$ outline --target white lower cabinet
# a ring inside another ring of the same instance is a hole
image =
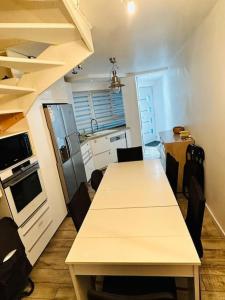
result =
[[[35,213],[29,220],[18,229],[18,232],[23,243],[25,247],[27,256],[31,263],[34,264],[49,241],[52,233],[52,229],[50,228],[53,222],[52,213],[51,215],[51,210],[47,201],[35,212]],[[47,238],[48,234],[50,236]]]
[[[116,162],[118,161],[117,154],[117,149],[120,148],[127,148],[127,145],[126,136],[125,132],[119,132],[119,133],[111,135],[110,138],[110,149],[111,147],[110,154],[111,158],[110,159],[111,162]]]
[[[87,179],[88,182],[91,178],[91,175],[92,173],[95,169],[94,161],[93,158],[89,160],[85,166],[85,170]]]
[[[96,138],[87,142],[81,146],[81,150],[85,167],[86,175],[88,182],[91,178],[91,174],[94,169],[99,169],[106,168],[110,163],[117,162],[117,148],[128,148],[127,136],[129,136],[129,130],[123,130],[125,131],[120,131],[101,137]]]
[[[90,180],[92,172],[95,170],[94,160],[93,158],[92,149],[90,143],[91,142],[88,142],[81,146],[81,151],[83,159],[85,169],[87,180],[88,181]]]
[[[95,168],[97,169],[101,169],[107,167],[111,161],[110,162],[111,158],[111,153],[109,149],[108,151],[101,153],[98,154],[94,156],[94,160]]]
[[[110,150],[110,135],[108,135],[106,136],[97,138],[93,140],[91,140],[91,144],[92,150],[94,156],[96,155]]]

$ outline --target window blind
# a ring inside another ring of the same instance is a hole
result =
[[[79,93],[73,93],[73,97],[74,109],[76,123],[78,131],[82,133],[82,129],[83,130],[86,132],[90,132],[91,130],[91,125],[90,121],[92,117],[92,113],[90,100],[90,96],[88,92],[81,92]]]
[[[99,90],[101,91],[79,92],[74,92],[73,95],[75,116],[78,129],[81,133],[84,129],[87,133],[91,132],[91,120],[92,118],[97,120],[99,130],[112,128],[117,126],[121,126],[125,124],[125,119],[122,92],[116,94],[111,92],[110,90]]]

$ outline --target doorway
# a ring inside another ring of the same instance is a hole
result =
[[[147,159],[160,158],[159,143],[157,137],[155,117],[154,95],[153,84],[147,75],[141,76],[136,76],[136,83],[138,103],[139,115],[142,142],[143,152],[144,158]]]

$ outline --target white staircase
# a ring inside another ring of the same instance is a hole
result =
[[[9,0],[0,2],[0,75],[2,78],[10,74],[15,76],[14,70],[18,70],[20,74],[17,78],[0,80],[0,134],[1,134],[21,119],[21,114],[25,115],[39,94],[40,94],[74,67],[82,62],[93,53],[93,46],[90,28],[90,25],[79,10],[76,0],[53,0],[49,1],[35,0]],[[34,58],[33,53],[37,54]]]

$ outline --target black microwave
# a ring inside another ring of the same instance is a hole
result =
[[[31,156],[32,156],[32,151],[28,135],[27,133],[21,133],[23,134],[19,134],[4,138],[0,138],[0,170],[3,170]]]

